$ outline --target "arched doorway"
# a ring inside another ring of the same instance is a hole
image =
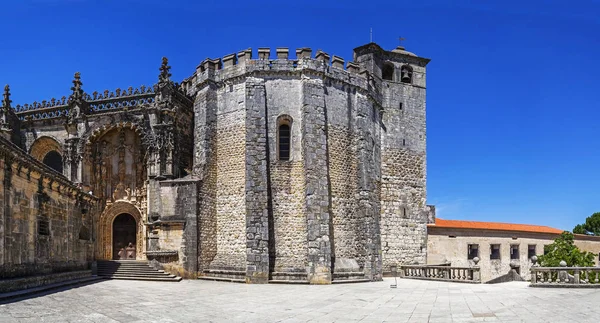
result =
[[[113,259],[118,260],[136,260],[136,236],[137,226],[135,218],[131,215],[123,212],[114,219],[112,228],[113,234]]]
[[[113,228],[116,218],[123,214],[133,217],[136,225],[136,231],[134,244],[136,253],[136,258],[140,259],[144,259],[145,243],[145,229],[144,222],[139,209],[132,203],[124,201],[118,201],[106,207],[100,217],[98,230],[99,234],[97,253],[97,259],[107,260],[118,259],[118,254],[113,253],[114,244],[113,233]]]

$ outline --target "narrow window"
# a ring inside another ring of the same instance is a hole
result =
[[[38,220],[38,235],[43,235],[48,236],[49,234],[49,221],[47,220]]]
[[[383,65],[382,74],[382,79],[387,80],[393,80],[394,69],[394,65],[390,63],[386,63]]]
[[[515,260],[516,260],[520,259],[519,254],[519,245],[511,245],[510,248],[510,259]]]
[[[468,260],[471,260],[475,258],[475,257],[479,257],[478,246],[478,244],[469,244],[468,247]]]
[[[399,104],[399,109],[402,110],[403,108],[403,104],[401,101]]]
[[[534,256],[536,255],[536,245],[528,245],[528,259],[530,259]]]
[[[286,161],[290,160],[290,126],[287,124],[281,124],[279,127],[279,135],[278,139],[279,151],[279,160]]]
[[[493,260],[499,260],[500,258],[500,245],[498,244],[491,244],[490,247],[490,259]]]
[[[412,81],[413,71],[411,67],[407,65],[403,65],[401,69],[401,81],[404,83],[412,83]]]

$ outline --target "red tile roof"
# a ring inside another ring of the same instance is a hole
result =
[[[563,230],[558,229],[546,226],[507,223],[491,222],[468,221],[456,220],[447,220],[436,218],[435,224],[428,224],[428,227],[432,228],[436,227],[441,228],[473,229],[486,230],[513,231],[543,233],[559,234],[563,232]]]

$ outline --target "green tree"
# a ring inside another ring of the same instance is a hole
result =
[[[583,224],[579,224],[573,229],[573,233],[600,236],[600,212],[597,212],[586,218],[585,223]]]
[[[553,243],[544,247],[544,255],[538,256],[538,260],[543,267],[559,267],[560,262],[564,260],[567,264],[567,266],[585,267],[594,266],[594,254],[585,251],[581,251],[574,243],[574,235],[568,231],[564,231],[559,237],[555,239]]]

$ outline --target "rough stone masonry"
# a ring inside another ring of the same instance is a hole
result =
[[[345,64],[342,58],[306,48],[297,49],[295,59],[290,57],[288,48],[277,48],[274,57],[269,48],[258,48],[258,59],[253,59],[251,48],[217,59],[204,59],[191,76],[179,84],[172,81],[167,58],[163,59],[157,85],[87,94],[77,72],[70,96],[17,107],[2,104],[3,136],[12,144],[63,175],[64,179],[90,195],[99,204],[88,218],[95,259],[117,259],[123,244],[133,243],[138,259],[154,260],[167,270],[185,277],[200,277],[257,283],[290,281],[323,284],[347,280],[379,280],[396,265],[426,263],[426,225],[430,216],[426,202],[426,152],[425,73],[428,60],[399,47],[389,52],[374,43],[355,48],[353,60]],[[131,231],[118,225],[125,216],[137,224]],[[50,224],[50,236],[56,227]]]

